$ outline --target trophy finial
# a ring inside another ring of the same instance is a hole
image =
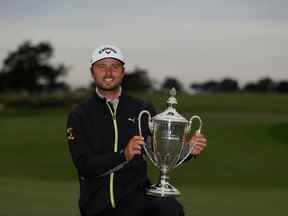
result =
[[[170,96],[167,101],[167,103],[168,105],[173,107],[173,105],[177,104],[177,101],[175,97],[176,95],[176,90],[174,87],[170,89],[169,92]]]

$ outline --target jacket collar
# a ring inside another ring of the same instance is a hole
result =
[[[115,98],[111,100],[111,99],[104,98],[106,97],[102,95],[97,87],[96,86],[95,93],[96,97],[105,102],[109,102],[113,104],[114,110],[116,110],[118,106],[120,99],[123,95],[122,88],[121,85],[118,93],[118,97]]]

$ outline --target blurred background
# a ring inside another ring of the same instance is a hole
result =
[[[195,113],[203,117],[204,131],[210,145],[199,158],[183,165],[171,173],[171,181],[183,192],[179,199],[183,204],[187,215],[287,215],[288,175],[285,167],[288,163],[288,70],[288,2],[283,0],[243,0],[161,1],[136,1],[128,0],[119,2],[107,1],[71,1],[1,0],[0,15],[1,41],[0,47],[0,215],[79,215],[77,201],[79,192],[76,173],[69,156],[65,135],[66,118],[73,106],[86,100],[95,89],[89,71],[89,57],[95,47],[104,44],[112,44],[123,50],[127,60],[123,88],[132,94],[152,102],[159,112],[164,110],[169,88],[177,88],[178,111],[188,118]],[[149,170],[153,181],[157,181],[158,171],[150,165]]]

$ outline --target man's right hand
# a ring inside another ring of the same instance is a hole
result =
[[[141,136],[135,136],[130,139],[130,140],[124,151],[125,159],[128,161],[132,159],[136,155],[141,155],[142,153],[142,146],[144,143],[144,138]]]

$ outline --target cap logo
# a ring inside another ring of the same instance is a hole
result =
[[[116,54],[117,54],[117,51],[114,49],[110,47],[106,47],[102,48],[100,51],[99,49],[99,54],[102,54],[104,51],[106,54],[110,54],[112,52]]]

